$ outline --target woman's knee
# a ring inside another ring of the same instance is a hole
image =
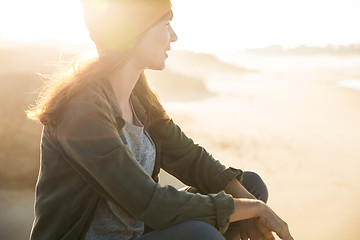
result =
[[[190,221],[186,223],[188,225],[184,231],[185,236],[184,237],[183,235],[184,239],[188,239],[193,240],[191,239],[202,240],[225,240],[225,239],[221,233],[213,226],[205,222],[201,221]]]
[[[144,235],[142,235],[140,239],[143,240],[169,239],[180,240],[186,239],[187,240],[225,240],[222,234],[214,227],[206,222],[194,220],[195,221],[190,221],[184,222],[162,230],[158,230],[149,232]]]
[[[268,190],[264,182],[260,176],[257,173],[249,171],[244,171],[243,176],[243,186],[258,199],[261,200],[266,203],[268,199]]]

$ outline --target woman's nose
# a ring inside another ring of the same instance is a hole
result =
[[[178,40],[178,36],[177,35],[171,26],[171,36],[170,41],[173,42],[174,42]]]

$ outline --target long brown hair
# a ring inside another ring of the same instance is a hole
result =
[[[63,72],[59,75],[55,75],[49,79],[42,89],[36,101],[36,104],[31,106],[26,112],[28,118],[40,122],[44,125],[50,125],[55,126],[61,118],[63,112],[71,98],[81,92],[86,87],[93,84],[100,83],[104,79],[112,72],[124,65],[128,60],[132,51],[130,49],[129,51],[119,54],[102,55],[101,58],[97,57],[86,61],[81,62],[78,60],[74,61],[71,72]],[[170,120],[170,119],[163,108],[156,93],[152,89],[149,84],[144,73],[142,71],[133,91],[141,103],[149,113],[147,125],[146,127],[150,127],[155,122],[160,119]]]

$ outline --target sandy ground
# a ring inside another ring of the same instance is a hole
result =
[[[206,76],[208,88],[217,95],[190,102],[168,102],[164,99],[164,104],[169,113],[188,135],[203,146],[225,165],[258,172],[267,184],[270,193],[269,204],[288,224],[295,239],[357,239],[360,234],[359,224],[360,220],[360,176],[358,172],[360,168],[360,91],[337,87],[336,82],[340,80],[360,78],[360,57],[352,60],[350,65],[342,60],[325,64],[317,58],[312,64],[303,59],[297,64],[288,61],[279,68],[272,68],[265,60],[256,67],[263,69],[261,73],[242,75],[213,75]],[[31,191],[21,192],[9,192],[1,191],[0,196],[1,201],[0,212],[0,239],[26,239],[31,228],[33,196]],[[178,187],[183,185],[162,174],[162,184],[170,183]],[[239,65],[245,65],[239,60]]]

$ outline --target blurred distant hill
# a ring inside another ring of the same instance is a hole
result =
[[[197,53],[189,51],[174,51],[170,52],[171,56],[168,61],[169,66],[175,69],[175,70],[197,76],[203,76],[221,73],[222,74],[243,74],[253,72],[255,72],[255,70],[245,68],[233,65],[232,64],[223,62],[215,56],[211,54],[205,53]]]
[[[345,45],[340,45],[328,44],[324,47],[312,46],[301,45],[293,48],[289,48],[285,49],[280,45],[273,45],[266,47],[262,48],[258,48],[246,49],[245,52],[254,54],[275,55],[318,55],[322,54],[331,55],[352,55],[356,54],[356,55],[360,54],[360,43],[355,44]]]

